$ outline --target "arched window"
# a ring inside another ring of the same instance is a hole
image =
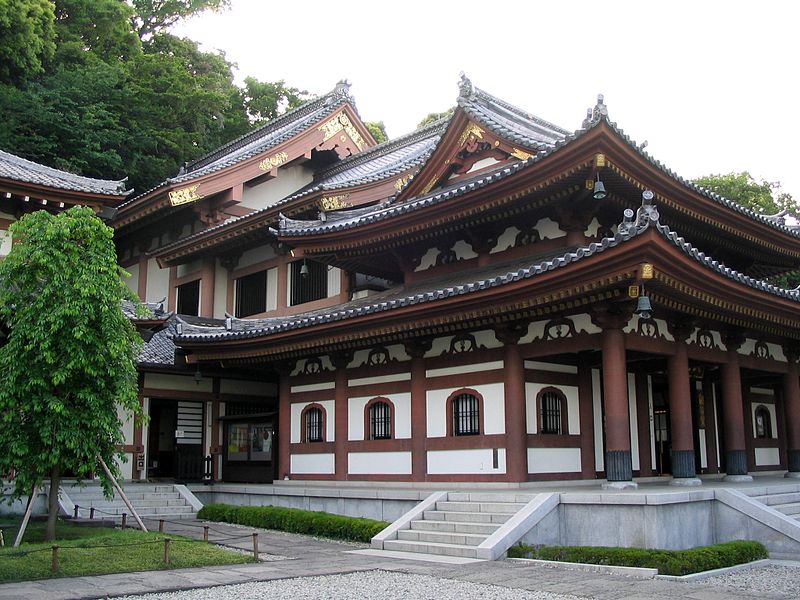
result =
[[[313,404],[306,407],[303,411],[301,417],[302,436],[301,439],[302,442],[323,442],[325,435],[325,410],[319,405]]]
[[[772,438],[772,429],[770,412],[766,406],[760,404],[755,411],[755,420],[756,438]]]
[[[374,440],[391,439],[393,434],[393,407],[391,402],[385,398],[375,398],[368,403],[366,407],[366,424],[365,431],[367,435],[367,439]]]
[[[549,387],[541,390],[537,396],[538,427],[539,433],[548,434],[563,434],[568,432],[567,421],[566,398],[562,391],[556,388]]]
[[[455,436],[472,435],[477,435],[481,433],[481,408],[482,400],[477,394],[469,392],[459,392],[450,397],[449,411],[451,414],[451,428],[450,433]]]

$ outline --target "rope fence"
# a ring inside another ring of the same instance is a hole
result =
[[[198,541],[194,539],[178,539],[166,537],[162,539],[143,541],[126,544],[102,544],[71,546],[63,546],[56,545],[30,550],[22,550],[6,553],[0,553],[0,559],[14,559],[23,558],[32,554],[47,552],[51,552],[51,574],[57,574],[60,563],[60,553],[63,548],[70,550],[84,550],[108,548],[119,548],[150,545],[163,544],[163,563],[169,567],[171,560],[171,547],[173,543],[185,543]],[[251,538],[253,557],[255,561],[259,561],[259,541],[257,532],[249,532],[238,535],[230,535],[230,531],[224,531],[205,524],[201,524],[163,519],[158,519],[159,525],[159,533],[164,534],[166,523],[187,527],[203,527],[203,542],[219,544]],[[114,513],[90,506],[90,519],[94,519],[97,512],[121,520],[121,529],[127,529],[127,513]],[[75,505],[74,512],[74,518],[79,518],[81,506]],[[0,528],[0,546],[4,546],[4,531]],[[216,534],[223,536],[211,540],[209,535],[212,531]]]

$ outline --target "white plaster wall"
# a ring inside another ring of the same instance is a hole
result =
[[[699,445],[700,457],[700,464],[701,468],[707,468],[708,466],[707,454],[706,431],[705,429],[699,429],[698,432]]]
[[[203,265],[201,260],[196,260],[186,264],[182,264],[177,266],[177,277],[180,278],[189,275],[194,274],[198,274],[202,269]]]
[[[199,383],[195,381],[194,376],[186,376],[152,373],[146,373],[144,387],[149,388],[167,390],[206,392],[212,392],[213,383],[212,378],[204,377]]]
[[[737,352],[743,355],[750,355],[754,353],[756,340],[750,338],[746,338],[744,342],[740,347]]]
[[[276,383],[233,379],[222,379],[220,383],[220,393],[227,394],[262,396],[273,397],[277,396],[278,387]]]
[[[385,347],[389,354],[389,360],[402,362],[410,360],[411,357],[405,352],[405,347],[401,344],[395,344]],[[371,349],[365,349],[361,350],[358,350],[354,353],[352,361],[348,364],[348,368],[355,368],[364,365],[368,360]]]
[[[456,255],[457,260],[466,260],[478,257],[478,253],[475,252],[470,244],[464,240],[458,240],[452,247],[452,249]]]
[[[125,271],[130,275],[128,277],[122,276],[126,285],[134,294],[138,294],[138,281],[140,268],[138,263],[125,267]],[[0,232],[0,239],[2,239],[3,232]],[[3,255],[2,249],[0,249],[0,255]]]
[[[774,390],[769,388],[752,387],[750,390],[751,393],[763,395],[771,397],[774,397]]]
[[[581,472],[581,448],[527,448],[528,473],[566,473]]]
[[[129,444],[133,444],[134,440],[134,421],[131,412],[124,409],[121,406],[117,405],[117,415],[122,425],[121,430],[124,439],[124,443]]]
[[[311,392],[316,391],[330,390],[335,389],[335,382],[331,381],[329,382],[323,382],[315,384],[299,385],[295,386],[291,386],[290,391],[293,393]]]
[[[292,454],[290,457],[290,469],[293,474],[335,474],[335,456],[332,452],[323,454]]]
[[[310,404],[315,404],[310,401],[305,403],[291,403],[291,443],[300,443],[301,439],[301,415],[304,408]],[[325,442],[330,442],[335,441],[334,433],[335,427],[335,404],[334,400],[327,400],[325,401],[315,402],[324,408],[325,412],[325,426],[326,424]]]
[[[483,428],[485,434],[500,434],[505,433],[504,384],[500,383],[468,386],[483,396]],[[447,398],[459,388],[450,388],[437,390],[428,390],[426,395],[427,437],[443,437],[447,436],[446,406]]]
[[[410,475],[412,471],[412,457],[411,452],[352,452],[348,454],[348,473],[353,475],[376,474],[385,474]]]
[[[313,171],[302,165],[296,165],[278,169],[276,178],[263,182],[253,187],[244,186],[241,205],[256,210],[275,205],[279,201],[311,182],[313,178]]]
[[[604,439],[602,405],[602,390],[600,373],[599,369],[592,369],[593,420],[594,424],[595,454],[595,462],[596,470],[600,471],[604,470]]]
[[[410,393],[387,394],[382,396],[390,400],[394,406],[394,412],[393,435],[395,439],[407,439],[411,437],[411,402]],[[365,396],[348,398],[348,440],[365,440],[364,426],[365,422],[365,409],[368,402],[376,396]]]
[[[341,269],[334,267],[327,270],[327,298],[338,296],[341,292]]]
[[[145,469],[140,472],[140,480],[146,480],[148,476],[148,467],[149,461],[147,458],[149,455],[149,420],[145,420],[143,424],[143,442],[145,457]],[[143,414],[148,415],[150,414],[150,400],[148,397],[144,397],[142,402],[143,410]]]
[[[315,358],[319,358],[321,365],[323,371],[331,371],[331,372],[335,370],[332,364],[328,355],[324,355]],[[305,359],[301,359],[296,362],[295,367],[291,374],[292,375],[297,375],[303,372],[308,361]]]
[[[571,365],[566,365],[537,361],[525,360],[523,366],[527,369],[531,369],[540,371],[564,373],[577,374],[578,370],[577,366]]]
[[[0,256],[6,256],[10,253],[12,246],[12,236],[10,232],[4,229],[0,230]]]
[[[169,287],[169,269],[161,269],[155,259],[150,258],[147,263],[147,281],[145,302],[158,302],[168,297]]]
[[[575,325],[576,333],[580,333],[597,334],[602,332],[602,329],[593,323],[589,314],[583,313],[585,314],[573,315],[568,317]]]
[[[566,236],[566,232],[560,229],[559,225],[549,218],[543,218],[536,223],[535,228],[539,233],[541,240],[554,239]]]
[[[467,174],[475,172],[479,170],[499,163],[500,161],[493,157],[488,157],[475,162],[472,166],[467,172]]]
[[[505,448],[498,448],[498,468],[493,470],[493,449],[483,449],[432,451],[427,451],[427,474],[504,474],[506,470],[506,455]]]
[[[505,229],[505,230],[498,238],[497,244],[490,250],[490,254],[498,253],[507,250],[515,245],[516,237],[521,231],[515,226],[512,226]]]
[[[600,228],[600,223],[596,217],[592,219],[592,220],[587,228],[584,232],[585,235],[589,237],[593,237],[597,235],[598,231]]]
[[[243,252],[236,266],[237,269],[244,268],[255,264],[274,259],[277,255],[273,246],[269,244],[265,244],[248,250]]]
[[[537,396],[542,389],[546,387],[554,387],[562,391],[566,397],[567,403],[568,433],[572,435],[580,435],[578,387],[551,383],[531,383],[529,382],[525,384],[526,396],[526,419],[527,433],[532,434],[538,434],[538,414],[536,400]]]
[[[278,308],[278,267],[274,267],[267,270],[267,286],[266,307],[267,311],[272,311]]]
[[[776,409],[774,404],[758,402],[751,402],[751,412],[752,434],[755,439],[756,435],[756,428],[755,415],[756,409],[760,406],[764,406],[768,411],[771,423],[771,439],[777,439],[778,435],[777,426]]]
[[[407,373],[399,373],[380,376],[369,377],[352,379],[348,380],[348,387],[355,387],[367,385],[386,383],[411,380],[411,373],[405,372]]]
[[[214,292],[213,318],[223,319],[227,310],[228,270],[222,267],[218,259],[215,262]]]
[[[779,448],[755,448],[755,460],[756,466],[762,466],[779,465],[780,463]]]
[[[420,258],[420,264],[413,270],[416,272],[424,271],[434,266],[436,263],[437,258],[441,251],[437,248],[433,247],[428,249],[424,255]]]
[[[433,369],[426,370],[426,378],[431,379],[444,376],[466,374],[502,369],[504,366],[504,361],[490,361],[488,362],[457,366]],[[437,385],[435,381],[428,381],[428,387],[434,389]]]
[[[631,442],[632,470],[638,470],[640,467],[640,462],[638,436],[637,411],[636,399],[635,376],[633,373],[628,373],[628,391],[629,413],[629,422]]]

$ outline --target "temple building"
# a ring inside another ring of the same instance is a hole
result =
[[[770,279],[800,270],[800,229],[780,215],[764,216],[690,183],[654,159],[612,122],[601,96],[576,131],[566,130],[495,97],[462,78],[453,116],[378,145],[362,122],[345,83],[189,165],[158,187],[122,202],[113,221],[121,264],[132,276],[126,282],[153,310],[152,318],[139,324],[149,340],[140,361],[140,394],[150,424],[128,428],[128,477],[263,482],[290,480],[521,483],[552,480],[599,479],[614,487],[633,487],[637,478],[664,476],[677,485],[698,485],[703,474],[744,480],[761,471],[800,476],[800,291],[775,287]]]

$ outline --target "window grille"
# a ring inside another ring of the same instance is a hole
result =
[[[371,405],[369,409],[370,431],[370,435],[372,440],[385,439],[391,439],[391,409],[388,403],[380,401]]]
[[[236,298],[235,315],[238,317],[245,317],[266,311],[267,290],[267,271],[265,270],[244,276],[236,279],[236,285],[235,290]]]
[[[759,406],[755,412],[756,438],[771,438],[772,436],[771,418],[769,410],[764,406]]]
[[[454,435],[476,435],[480,433],[480,425],[479,402],[478,398],[471,394],[459,394],[453,401],[453,431]]]
[[[554,391],[549,391],[542,394],[540,399],[541,411],[541,433],[554,434],[558,434],[562,433],[561,422],[561,398],[559,393]]]
[[[268,407],[263,404],[246,402],[227,402],[225,406],[225,412],[226,416],[242,416],[263,413],[269,411]]]
[[[323,442],[323,414],[321,409],[317,408],[311,408],[305,412],[305,442]]]
[[[327,265],[306,259],[290,263],[291,273],[291,295],[290,300],[292,306],[326,298],[328,295],[328,274]],[[305,265],[307,270],[306,275],[302,274],[303,265]]]
[[[177,297],[176,308],[178,314],[194,316],[199,316],[200,292],[200,279],[177,286]]]

